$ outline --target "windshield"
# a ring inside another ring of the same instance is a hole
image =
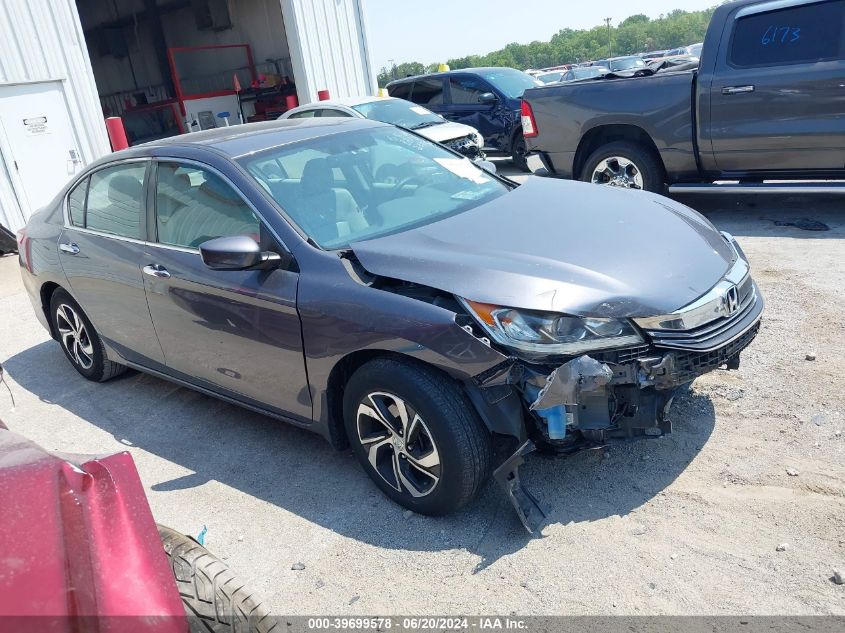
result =
[[[538,80],[546,84],[559,81],[563,75],[563,71],[556,72],[544,73],[537,76]]]
[[[592,67],[575,69],[574,72],[575,79],[579,79],[595,77],[599,76],[608,72],[607,68],[598,66],[594,66]]]
[[[467,159],[457,156],[439,145],[396,127],[379,127],[336,134],[284,146],[246,157],[239,161],[259,184],[274,198],[292,221],[319,246],[325,249],[347,248],[351,243],[399,232],[466,211],[508,192],[508,187]]]
[[[519,70],[508,68],[502,68],[489,71],[481,72],[480,75],[491,84],[508,97],[514,99],[520,98],[526,89],[544,85],[542,82]]]
[[[445,123],[445,119],[423,107],[401,99],[387,98],[360,104],[351,107],[367,118],[402,127],[414,129]]]
[[[628,70],[636,68],[645,67],[644,61],[639,57],[628,57],[612,60],[610,60],[610,69],[613,71],[617,71]]]
[[[689,54],[696,57],[700,57],[703,46],[704,45],[700,43],[689,46],[687,50]]]

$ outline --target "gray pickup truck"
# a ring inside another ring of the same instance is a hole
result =
[[[819,181],[845,178],[845,0],[739,0],[718,6],[708,27],[698,70],[681,72],[661,71],[645,76],[590,79],[525,90],[522,107],[523,129],[529,151],[537,153],[552,176],[661,192],[669,185],[669,192],[786,190],[844,191],[841,184]]]

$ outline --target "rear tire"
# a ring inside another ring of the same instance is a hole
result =
[[[587,159],[581,174],[581,181],[625,187],[623,183],[628,182],[635,186],[628,187],[658,193],[662,193],[665,188],[665,175],[664,170],[659,160],[649,148],[627,141],[615,141],[602,146],[593,152]],[[609,178],[614,172],[619,172],[620,177],[615,180],[620,184],[605,183],[599,182],[604,178]],[[633,168],[618,168],[621,163],[631,164]],[[641,179],[641,184],[634,185],[637,173]],[[604,170],[600,167],[606,160],[609,164]],[[613,161],[618,158],[622,161]]]
[[[277,622],[259,600],[236,576],[227,565],[194,540],[170,528],[158,525],[158,530],[176,582],[189,622],[191,633],[225,632],[266,633],[277,630]]]
[[[104,382],[127,371],[127,366],[108,360],[104,345],[90,320],[78,304],[65,290],[58,288],[53,292],[50,302],[50,319],[64,353],[76,370],[86,379],[96,382]]]
[[[489,478],[492,458],[491,436],[466,396],[455,381],[434,369],[416,361],[384,357],[366,363],[353,374],[344,390],[344,420],[348,437],[355,456],[379,488],[397,503],[417,513],[434,516],[445,515],[465,505],[477,494]]]

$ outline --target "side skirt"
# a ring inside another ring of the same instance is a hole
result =
[[[313,422],[291,417],[274,410],[264,408],[259,405],[240,399],[233,395],[228,395],[157,370],[121,358],[117,361],[137,371],[143,372],[204,394],[252,411],[323,435],[315,426]]]

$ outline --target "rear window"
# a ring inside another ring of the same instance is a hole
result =
[[[736,66],[767,66],[835,59],[841,58],[843,26],[845,19],[845,0],[836,0],[809,4],[741,17],[737,20],[730,50],[730,62]]]
[[[415,82],[411,97],[412,102],[422,105],[432,105],[443,104],[443,85],[444,83],[442,79],[422,79]],[[399,96],[395,94],[391,96]]]
[[[394,97],[408,100],[411,92],[412,82],[408,82],[389,87],[388,90],[390,96]]]

